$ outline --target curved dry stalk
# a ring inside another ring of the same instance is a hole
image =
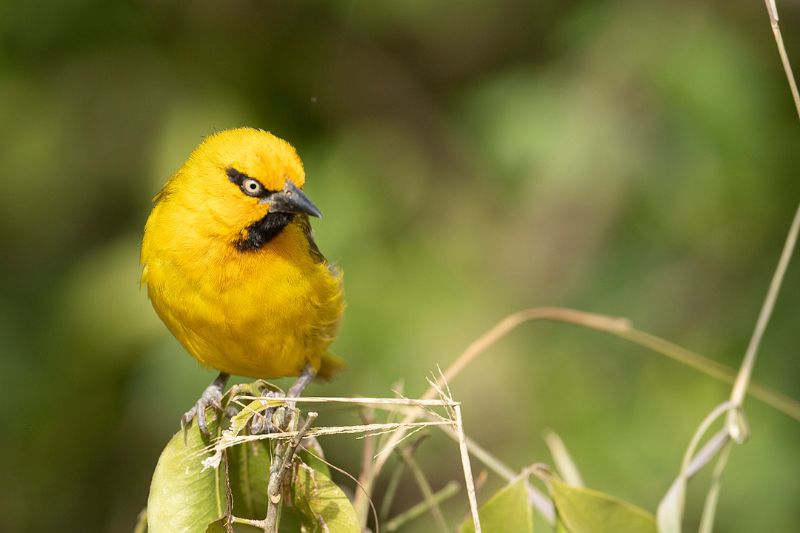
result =
[[[800,228],[800,206],[798,206],[784,244],[778,264],[771,280],[769,288],[761,309],[750,341],[734,385],[731,395],[731,402],[735,408],[741,408],[748,388],[761,340],[771,317],[787,269],[795,248]],[[747,436],[747,430],[741,423],[741,417],[736,417],[736,411],[731,411],[728,420],[728,426],[732,438],[740,444]]]
[[[650,349],[725,382],[734,383],[736,373],[728,367],[701,355],[681,347],[664,339],[634,328],[628,319],[585,312],[566,308],[552,307],[542,307],[520,311],[506,317],[469,345],[444,372],[441,377],[432,384],[421,397],[423,401],[433,399],[437,393],[437,388],[453,379],[477,357],[510,332],[522,324],[533,320],[544,320],[568,323],[608,333]],[[800,421],[800,402],[764,387],[753,384],[747,392],[787,415]],[[366,480],[365,487],[370,495],[375,480],[388,459],[389,453],[378,456],[372,470],[372,477]],[[384,449],[391,450],[404,438],[404,429],[391,435]],[[407,424],[421,415],[421,409],[413,409],[400,424]],[[534,503],[547,519],[546,506],[536,505],[544,502],[533,499]],[[355,502],[357,513],[364,503],[357,497]],[[359,517],[366,517],[359,511]]]
[[[779,18],[776,5],[774,0],[765,0],[771,26],[783,68],[787,79],[798,116],[800,119],[800,92],[798,89],[784,44],[779,25]]]
[[[721,381],[730,384],[734,384],[736,377],[736,372],[732,368],[661,338],[643,331],[632,328],[630,330],[616,334],[618,336],[654,351]],[[747,390],[748,394],[788,416],[800,422],[800,402],[786,395],[772,389],[753,382]]]

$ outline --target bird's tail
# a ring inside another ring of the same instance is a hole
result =
[[[328,380],[332,378],[337,374],[346,368],[347,365],[343,359],[330,353],[325,353],[322,357],[320,367],[316,376],[319,379],[324,380]]]

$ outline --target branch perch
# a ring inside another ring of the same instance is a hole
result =
[[[291,440],[280,440],[276,445],[274,459],[270,466],[270,474],[267,492],[267,514],[263,524],[264,533],[277,533],[284,486],[287,474],[291,470],[293,458],[300,443],[318,415],[316,412],[309,412],[303,424]]]

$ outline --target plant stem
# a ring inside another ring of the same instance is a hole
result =
[[[784,279],[786,271],[794,250],[800,230],[800,206],[798,206],[791,225],[777,266],[774,273],[754,330],[734,385],[731,395],[732,409],[729,414],[728,425],[732,438],[737,442],[741,443],[747,436],[747,432],[741,422],[741,414],[737,412],[743,403],[751,377],[761,340],[768,324]]]
[[[424,497],[424,502],[431,512],[439,528],[443,533],[447,533],[449,530],[443,514],[436,500],[431,486],[424,474],[422,470],[413,458],[412,454],[413,452],[410,448],[404,447],[399,450],[400,456],[403,461],[411,471]]]
[[[395,531],[407,523],[417,518],[426,512],[430,507],[430,503],[427,499],[418,503],[389,520],[384,525],[384,529],[389,532]],[[451,480],[448,484],[431,496],[430,501],[438,505],[458,493],[461,487],[458,482]]]
[[[267,514],[263,524],[264,533],[278,533],[278,529],[283,491],[287,473],[291,470],[293,457],[304,436],[319,414],[315,412],[309,412],[305,421],[291,440],[286,439],[277,441],[274,458],[270,466],[270,476],[267,491]]]

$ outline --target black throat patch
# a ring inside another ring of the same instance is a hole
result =
[[[234,243],[237,249],[244,252],[257,250],[273,239],[282,232],[285,227],[293,221],[294,217],[293,213],[274,212],[266,214],[263,218],[247,227],[247,235],[238,239]]]

